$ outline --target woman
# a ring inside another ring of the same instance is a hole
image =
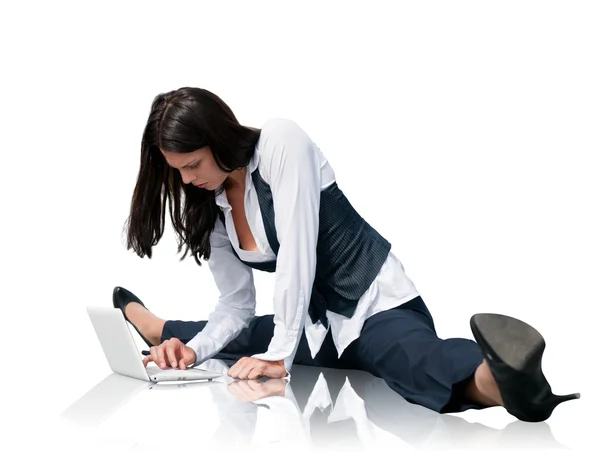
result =
[[[236,361],[227,374],[238,379],[289,378],[291,363],[364,370],[384,379],[389,386],[409,401],[441,413],[503,405],[512,415],[527,421],[546,420],[557,404],[580,395],[554,396],[539,367],[545,342],[539,333],[524,322],[499,314],[477,314],[470,320],[476,341],[460,338],[438,339],[430,312],[387,241],[356,212],[336,184],[334,171],[317,146],[295,122],[287,119],[270,119],[260,130],[240,125],[230,108],[216,95],[204,89],[186,87],[155,97],[142,139],[140,171],[132,199],[127,235],[127,248],[151,259],[152,247],[163,236],[166,202],[179,240],[178,253],[184,244],[198,264],[201,256],[207,261],[221,295],[216,307],[205,322],[166,321],[153,315],[133,293],[116,286],[112,300],[151,348],[143,364],[153,361],[161,367],[185,368],[213,357]],[[252,269],[275,272],[274,315],[255,316],[255,292]]]

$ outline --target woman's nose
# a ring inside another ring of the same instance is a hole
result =
[[[189,174],[183,172],[181,173],[182,179],[182,180],[186,185],[192,182],[194,178]]]

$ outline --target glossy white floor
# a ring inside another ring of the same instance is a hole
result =
[[[594,402],[586,396],[586,384],[573,387],[569,376],[563,373],[562,381],[553,380],[553,389],[580,390],[583,398],[559,406],[548,421],[533,424],[518,421],[501,408],[442,415],[405,401],[380,379],[361,371],[346,371],[295,365],[289,385],[285,380],[237,381],[227,376],[227,361],[211,359],[199,367],[223,372],[223,376],[209,382],[154,384],[112,373],[93,334],[84,332],[89,339],[89,366],[83,371],[81,364],[65,362],[66,348],[58,345],[54,353],[63,364],[43,364],[9,384],[18,389],[12,410],[6,414],[9,425],[6,431],[17,443],[8,457],[36,467],[56,465],[74,473],[84,467],[93,473],[154,467],[220,467],[229,463],[240,463],[245,472],[263,472],[266,461],[291,464],[292,468],[310,468],[327,460],[331,467],[368,468],[400,458],[409,466],[443,467],[451,461],[475,460],[501,456],[488,471],[516,462],[534,468],[542,456],[545,463],[564,463],[585,471],[594,439],[583,423],[594,410]],[[134,331],[133,336],[140,349],[145,347]],[[432,451],[443,457],[429,455]]]
[[[567,423],[580,416],[585,399],[560,406],[549,420],[541,423],[527,423],[515,419],[502,408],[489,408],[482,411],[471,410],[461,414],[440,414],[408,402],[388,387],[383,380],[363,371],[330,369],[295,365],[290,383],[284,380],[239,381],[226,376],[228,366],[224,360],[210,360],[198,367],[224,372],[222,377],[212,381],[188,383],[150,383],[111,373],[69,404],[60,414],[61,433],[78,438],[85,433],[89,443],[126,447],[135,450],[162,450],[171,444],[163,438],[171,436],[174,442],[191,439],[214,450],[268,446],[274,444],[320,450],[337,449],[359,451],[384,447],[407,451],[418,449],[537,449],[570,450],[585,447],[586,441],[580,439],[578,426]],[[156,433],[157,438],[149,437],[149,433]]]

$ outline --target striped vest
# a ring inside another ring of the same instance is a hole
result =
[[[364,220],[355,210],[334,181],[333,183],[321,191],[319,215],[319,227],[316,254],[316,270],[308,312],[313,324],[320,320],[327,329],[329,324],[326,314],[326,309],[350,318],[354,313],[359,299],[370,286],[378,274],[388,255],[392,245]],[[274,253],[278,255],[279,245],[276,234],[272,194],[269,184],[260,176],[258,167],[251,175],[255,187],[268,241]],[[257,270],[275,272],[276,260],[265,262],[248,262],[241,259],[234,249],[234,254],[245,264]],[[219,209],[220,218],[225,225],[224,213]]]

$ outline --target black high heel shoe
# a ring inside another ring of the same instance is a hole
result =
[[[135,329],[144,341],[149,347],[156,346],[149,341],[148,341],[135,325],[128,319],[125,313],[125,308],[128,303],[132,302],[136,302],[145,307],[141,300],[132,293],[124,288],[120,287],[115,287],[113,291],[113,304],[115,308],[119,308],[122,312],[127,322],[129,322]]]
[[[481,348],[499,389],[505,409],[520,420],[530,422],[539,422],[548,419],[556,406],[560,403],[580,397],[580,393],[565,395],[556,395],[552,393],[550,385],[542,373],[541,360],[546,345],[542,336],[536,329],[524,322],[515,318],[499,314],[482,313],[471,316],[470,325],[475,339]]]

